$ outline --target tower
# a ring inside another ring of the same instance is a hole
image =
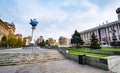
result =
[[[118,8],[117,8],[116,12],[118,15],[118,19],[120,22],[120,7]]]

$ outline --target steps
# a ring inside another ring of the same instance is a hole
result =
[[[111,56],[107,57],[108,61],[108,65],[110,71],[111,70],[115,67],[120,63],[120,56],[114,55],[116,56]]]
[[[25,64],[29,64],[38,63],[52,61],[62,60],[65,59],[61,54],[58,53],[60,52],[54,51],[39,51],[39,52],[25,53],[0,53],[0,64],[1,66],[6,65],[12,65]]]

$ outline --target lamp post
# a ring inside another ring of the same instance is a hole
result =
[[[32,36],[31,34],[32,38],[32,42],[31,40],[30,44],[35,45],[35,42],[33,37],[34,31],[35,30],[38,23],[36,20],[37,19],[30,19],[31,22],[30,23],[32,26]]]

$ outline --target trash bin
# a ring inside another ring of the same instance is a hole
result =
[[[86,55],[78,55],[79,60],[79,64],[85,65],[86,63]]]

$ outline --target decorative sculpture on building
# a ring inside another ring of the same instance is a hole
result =
[[[117,8],[116,12],[118,15],[118,19],[120,22],[120,7],[118,8]]]
[[[112,34],[113,46],[115,46],[116,49],[116,42],[117,38],[115,32],[116,34],[116,30],[114,29],[110,29],[112,30],[108,32],[111,32]]]

